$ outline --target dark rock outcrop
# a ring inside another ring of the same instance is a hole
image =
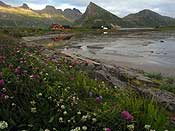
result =
[[[5,7],[10,7],[10,6],[1,1],[0,2],[0,6]]]
[[[72,9],[66,9],[63,11],[63,15],[68,18],[74,21],[78,19],[82,16],[82,14],[78,9],[74,8]]]
[[[37,12],[49,14],[53,14],[52,15],[60,13],[60,10],[58,10],[53,6],[47,5],[45,8]]]
[[[25,3],[24,2],[22,6],[19,7],[25,9],[30,9],[28,5]]]
[[[99,6],[94,3],[90,2],[90,3],[87,8],[85,12],[79,20],[75,21],[75,24],[77,24],[81,26],[85,26],[90,27],[95,26],[99,27],[103,25],[108,26],[112,25],[110,24],[124,26],[125,22],[122,19],[106,10]]]

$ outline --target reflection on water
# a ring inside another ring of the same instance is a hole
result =
[[[71,43],[67,51],[84,56],[89,58],[96,59],[113,63],[113,64],[121,62],[126,63],[131,63],[135,65],[141,65],[145,66],[148,65],[154,67],[158,66],[161,67],[166,67],[170,69],[171,68],[175,68],[175,32],[162,32],[164,33],[158,32],[135,32],[137,33],[126,34],[113,34],[91,35],[85,35],[77,39],[75,38],[71,40],[72,45]]]

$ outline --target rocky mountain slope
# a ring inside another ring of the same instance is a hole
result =
[[[91,2],[88,6],[85,13],[82,16],[75,24],[77,24],[81,26],[85,26],[90,27],[94,26],[107,25],[118,25],[122,27],[151,27],[168,26],[174,26],[175,24],[175,19],[170,17],[164,16],[161,15],[155,12],[146,9],[135,14],[131,14],[123,18],[121,18],[113,14],[106,10]]]
[[[30,9],[28,5],[25,3],[24,2],[22,6],[19,6],[19,8],[28,9]]]
[[[81,19],[79,18],[83,15],[82,14],[78,9],[74,8],[72,9],[66,9],[62,12],[64,16],[74,21],[78,19]]]
[[[57,9],[53,6],[47,5],[44,9],[40,10],[32,10],[27,4],[23,4],[22,6],[17,7],[13,7],[1,1],[0,2],[0,26],[2,27],[6,26],[7,27],[13,26],[20,27],[49,27],[52,23],[56,23],[64,25],[73,25],[73,24],[77,26],[88,27],[97,28],[103,25],[105,26],[112,27],[118,27],[118,26],[126,28],[127,27],[149,27],[170,26],[175,26],[175,19],[170,17],[164,16],[150,10],[144,10],[139,12],[135,14],[131,14],[123,18],[121,18],[113,14],[99,6],[94,3],[90,2],[84,14],[83,14],[77,9],[67,9],[63,10],[61,9]]]
[[[5,7],[10,7],[10,6],[1,1],[0,2],[0,6]]]
[[[81,26],[91,27],[94,26],[99,26],[104,25],[108,26],[112,25],[116,25],[123,26],[128,24],[120,18],[106,10],[102,8],[94,3],[90,2],[90,3],[87,8],[85,12],[80,19],[75,22],[75,24],[77,24]]]

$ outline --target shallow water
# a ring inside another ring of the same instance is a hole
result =
[[[71,52],[88,58],[100,60],[100,61],[105,63],[118,65],[127,66],[134,68],[142,69],[146,71],[155,72],[160,72],[166,75],[175,76],[175,31],[167,32],[152,32],[148,31],[150,32],[127,32],[104,34],[93,35],[87,34],[89,35],[83,35],[79,37],[74,37],[70,42],[70,46],[66,48],[65,52]]]

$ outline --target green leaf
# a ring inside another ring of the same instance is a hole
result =
[[[52,123],[53,122],[55,117],[53,116],[52,116],[49,121],[49,123]]]

